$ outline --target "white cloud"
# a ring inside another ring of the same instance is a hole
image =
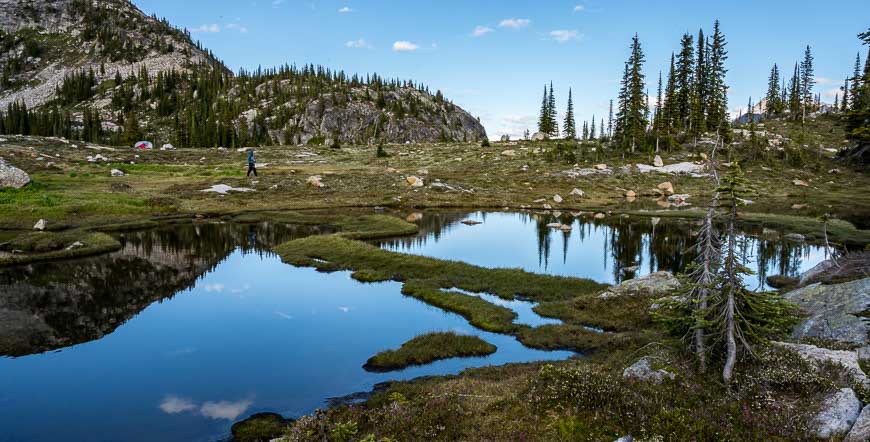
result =
[[[273,0],[272,2],[272,6],[274,7],[278,7],[280,5],[284,3],[284,0]]]
[[[499,27],[517,29],[524,28],[529,26],[532,20],[526,19],[522,19],[512,18],[503,20],[499,23]]]
[[[521,139],[524,133],[527,129],[532,133],[536,132],[537,117],[530,115],[508,115],[497,119],[492,128],[488,128],[487,132],[495,139],[499,138],[503,135],[508,135],[513,139]]]
[[[573,9],[574,12],[581,12],[585,10],[585,6],[581,5],[575,5]]]
[[[558,42],[563,43],[573,40],[579,39],[579,34],[577,30],[554,30],[549,33],[549,36],[554,40]]]
[[[191,33],[217,33],[221,30],[219,24],[204,24],[196,28],[190,30]]]
[[[472,37],[480,37],[485,35],[494,31],[492,28],[485,26],[480,26],[480,25],[475,27],[475,28],[471,34]]]
[[[345,46],[349,48],[366,49],[373,47],[367,42],[363,39],[360,39],[356,40],[346,41]]]
[[[224,291],[225,287],[225,285],[221,283],[208,283],[203,286],[203,289],[207,292],[212,293],[210,292],[215,292],[220,293]]]
[[[247,27],[236,23],[230,23],[225,26],[226,29],[234,30],[238,30],[238,32],[243,33],[247,33],[248,31]]]
[[[200,409],[201,414],[206,417],[214,419],[223,419],[233,421],[235,420],[247,410],[254,401],[248,399],[234,402],[225,401],[213,402],[205,402]]]
[[[408,41],[395,41],[392,47],[394,52],[412,52],[418,50],[419,46],[415,44]]]
[[[826,77],[820,76],[814,76],[816,84],[821,85],[826,85],[835,84],[834,80],[831,79]]]
[[[838,88],[832,88],[834,89],[829,89],[821,92],[823,98],[833,100],[835,96],[840,95],[842,95],[842,91]]]
[[[198,407],[190,400],[171,395],[168,396],[160,403],[159,408],[167,414],[176,414],[192,410]]]
[[[343,8],[338,9],[338,13],[347,13],[354,12],[352,11],[354,10],[347,6],[341,7]]]

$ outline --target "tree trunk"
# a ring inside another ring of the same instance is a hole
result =
[[[726,383],[730,383],[733,375],[734,366],[736,362],[737,348],[735,334],[735,292],[737,284],[735,279],[739,277],[736,273],[735,240],[734,224],[737,214],[737,202],[733,199],[737,196],[733,195],[731,203],[732,208],[728,228],[728,245],[726,265],[727,279],[726,283],[728,292],[726,306],[725,317],[726,360],[723,370],[723,379]]]

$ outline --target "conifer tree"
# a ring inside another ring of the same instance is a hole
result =
[[[728,140],[730,136],[728,111],[727,94],[728,89],[725,83],[726,70],[725,63],[728,57],[727,43],[720,27],[720,23],[717,19],[714,24],[714,30],[707,56],[709,60],[705,69],[706,99],[707,127],[714,130],[717,134]]]
[[[765,97],[766,103],[765,113],[769,116],[780,112],[779,98],[781,94],[779,88],[780,82],[778,65],[774,64],[771,70],[768,82],[768,89]]]
[[[608,139],[612,138],[613,130],[613,122],[614,118],[613,107],[613,100],[611,99],[609,103],[609,115],[607,129],[607,135]]]
[[[838,109],[842,112],[846,112],[848,108],[849,96],[849,80],[847,77],[844,81],[844,86],[840,88],[843,93],[843,97],[840,103],[840,109]]]
[[[795,63],[793,75],[789,83],[788,89],[789,89],[788,107],[791,114],[791,118],[796,120],[796,119],[800,118],[801,107],[800,80],[800,72],[798,64]]]
[[[667,83],[662,103],[663,111],[661,121],[662,130],[667,134],[670,134],[673,128],[674,124],[679,118],[675,104],[676,73],[675,72],[675,55],[672,53]]]
[[[707,40],[705,39],[703,29],[699,29],[697,41],[695,72],[690,112],[691,114],[689,128],[690,132],[694,134],[700,134],[706,132],[707,128],[706,123],[706,113],[708,105],[708,91],[709,83]]]
[[[552,138],[557,138],[559,135],[559,125],[557,119],[556,102],[554,90],[552,80],[550,84],[547,109],[548,109],[548,121],[550,130],[549,135]]]
[[[590,136],[592,140],[596,139],[596,121],[594,113],[591,121]]]
[[[800,70],[800,88],[802,105],[801,114],[802,120],[805,124],[806,115],[808,111],[811,111],[814,103],[813,88],[815,83],[813,61],[813,57],[811,51],[811,47],[807,45],[803,62],[801,63]]]
[[[551,130],[549,116],[550,116],[548,96],[548,90],[545,84],[540,113],[538,125],[538,132],[549,136]]]
[[[692,104],[695,65],[694,54],[694,45],[692,36],[686,32],[681,39],[681,49],[677,58],[676,71],[676,85],[674,94],[675,98],[675,114],[676,118],[675,122],[678,128],[682,130],[688,129],[689,127]]]
[[[630,56],[626,64],[622,90],[620,107],[617,117],[616,135],[619,143],[623,148],[634,152],[637,145],[643,143],[648,122],[647,116],[649,111],[648,107],[644,75],[642,71],[645,59],[638,36],[636,33],[632,40]]]
[[[563,128],[564,137],[569,140],[573,140],[577,138],[575,119],[573,105],[572,91],[569,87],[569,94],[567,108],[564,121]]]

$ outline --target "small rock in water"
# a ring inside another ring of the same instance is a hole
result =
[[[43,231],[46,229],[46,225],[47,223],[45,219],[41,219],[37,221],[38,222],[34,225],[33,229],[39,231]]]
[[[482,224],[482,222],[475,220],[466,220],[461,223],[469,226],[473,226],[477,225]]]
[[[637,196],[636,192],[633,191],[633,190],[629,190],[625,192],[624,196],[627,198],[636,198]]]
[[[664,164],[662,158],[658,155],[656,155],[654,159],[654,164],[653,162],[654,167],[664,167]]]
[[[606,218],[606,214],[599,212],[594,215],[594,219],[599,220],[605,219]]]

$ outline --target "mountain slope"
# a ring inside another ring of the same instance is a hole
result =
[[[386,80],[374,74],[363,78],[316,66],[294,67],[288,66],[266,71],[232,73],[209,52],[192,41],[189,33],[172,27],[167,21],[147,16],[127,0],[0,0],[0,112],[6,109],[0,132],[58,136],[123,144],[144,137],[181,146],[233,146],[249,144],[278,144],[477,141],[487,137],[478,120],[447,100],[410,81]],[[36,107],[41,115],[30,115]]]

